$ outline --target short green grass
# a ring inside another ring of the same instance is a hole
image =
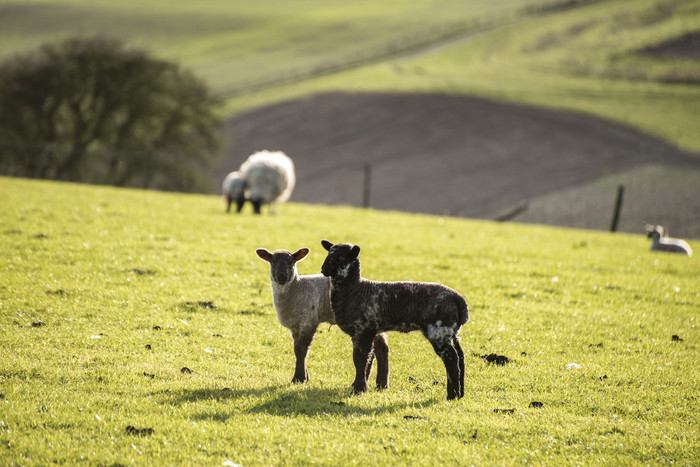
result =
[[[696,466],[700,461],[698,352],[699,259],[651,252],[645,237],[322,206],[283,204],[277,216],[226,215],[218,197],[171,194],[2,178],[0,182],[0,456],[4,465],[90,464],[105,465],[245,465],[302,464],[350,465],[367,463],[436,465],[606,464],[625,465],[672,463]],[[254,248],[311,248],[313,253],[298,266],[302,274],[318,273],[323,257],[320,238],[360,244],[365,277],[438,281],[462,291],[471,306],[471,319],[460,335],[466,354],[466,397],[447,403],[443,365],[421,335],[390,333],[390,390],[351,396],[350,385],[353,375],[350,340],[337,327],[321,326],[309,354],[310,384],[292,386],[293,356],[290,334],[277,323],[272,305],[267,265],[255,256]],[[512,359],[506,366],[489,366],[481,356],[494,352]]]

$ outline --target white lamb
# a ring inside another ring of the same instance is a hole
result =
[[[270,275],[274,305],[279,322],[291,331],[294,342],[294,352],[297,360],[292,383],[303,383],[308,381],[308,372],[306,364],[306,357],[318,325],[322,322],[336,324],[330,301],[330,279],[320,274],[298,276],[296,263],[304,259],[310,251],[307,247],[292,253],[286,250],[278,250],[272,253],[263,248],[258,248],[255,253],[262,259],[270,264]],[[388,346],[385,334],[378,334],[374,340],[371,354],[368,358],[365,377],[369,376],[375,355],[378,363],[377,384],[378,388],[386,388],[388,384]]]
[[[663,226],[659,225],[653,225],[647,224],[646,227],[647,236],[652,239],[651,251],[658,251],[682,253],[692,257],[692,250],[688,243],[681,239],[677,239],[668,237]]]
[[[295,172],[292,160],[282,152],[259,151],[251,155],[241,166],[239,170],[244,176],[246,183],[246,197],[253,205],[255,213],[260,214],[262,205],[270,204],[270,212],[274,212],[276,204],[286,202],[290,197],[295,185]]]
[[[230,212],[230,208],[233,201],[235,201],[237,205],[237,212],[240,212],[245,202],[245,197],[246,181],[240,171],[235,171],[228,174],[225,178],[222,184],[222,194],[227,207],[226,212]]]

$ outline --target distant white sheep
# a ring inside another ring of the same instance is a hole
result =
[[[246,181],[240,171],[235,171],[228,174],[225,178],[222,184],[222,194],[227,207],[226,211],[230,212],[231,204],[235,201],[237,205],[237,212],[240,212],[245,202],[245,197]]]
[[[292,381],[294,383],[303,383],[308,381],[308,372],[306,364],[306,357],[318,325],[323,321],[335,325],[335,319],[331,310],[330,297],[330,279],[320,274],[298,276],[296,263],[304,259],[310,251],[307,247],[292,253],[286,250],[278,250],[272,253],[263,248],[258,248],[255,253],[262,259],[270,264],[270,275],[274,305],[279,322],[291,331],[294,342],[294,350],[296,358],[295,372]],[[374,340],[371,354],[366,367],[366,377],[369,377],[375,354],[377,359],[377,387],[386,388],[388,384],[388,346],[385,334],[378,334]]]
[[[651,250],[654,251],[658,251],[682,253],[692,257],[692,249],[686,241],[668,237],[664,227],[660,225],[653,225],[647,224],[646,227],[647,236],[652,239]]]
[[[230,173],[225,179],[222,187],[223,195],[227,204],[227,212],[230,212],[230,204],[235,200],[237,204],[237,212],[241,211],[245,201],[250,201],[256,214],[260,214],[263,205],[269,205],[271,214],[275,212],[276,205],[287,201],[290,197],[295,185],[295,171],[293,162],[287,155],[280,151],[273,152],[264,150],[253,154],[242,164],[237,172]]]

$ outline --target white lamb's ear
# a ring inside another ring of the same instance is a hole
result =
[[[324,248],[328,251],[332,248],[333,244],[330,242],[326,240],[322,240],[321,243]]]
[[[267,250],[263,248],[260,248],[256,250],[256,254],[262,259],[265,261],[269,262],[271,261],[272,253],[271,253]]]
[[[307,248],[302,248],[300,249],[294,253],[292,255],[297,262],[302,260],[309,254],[310,250]]]

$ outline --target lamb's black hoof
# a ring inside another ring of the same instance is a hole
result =
[[[367,392],[367,386],[365,385],[361,387],[353,385],[353,394],[360,394],[366,392]]]

